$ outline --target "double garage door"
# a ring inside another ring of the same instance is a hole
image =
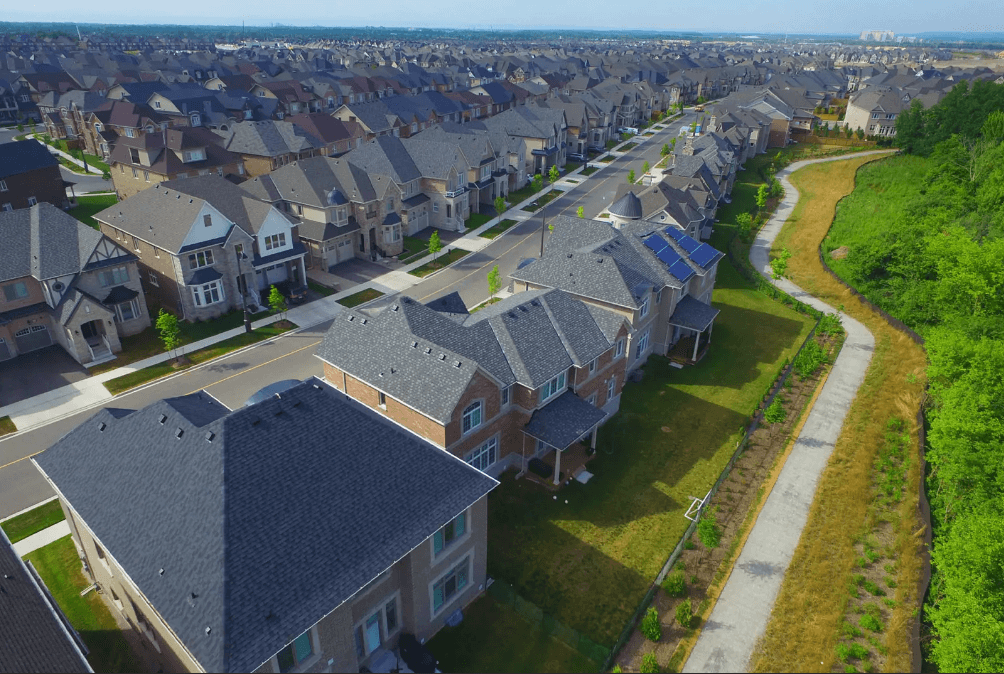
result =
[[[22,354],[34,350],[49,346],[53,343],[51,336],[47,327],[43,325],[34,325],[25,328],[15,333],[14,337],[18,352]],[[2,352],[0,352],[0,357],[2,357]]]

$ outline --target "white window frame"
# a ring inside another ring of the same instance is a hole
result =
[[[440,557],[446,552],[454,548],[455,544],[460,542],[466,540],[470,532],[470,521],[469,510],[465,510],[447,523],[433,534],[430,538],[432,557],[433,562]],[[460,533],[457,533],[457,525],[458,521],[463,529]],[[437,537],[440,542],[437,549]],[[446,539],[449,533],[450,538]]]
[[[485,406],[483,400],[476,400],[466,407],[462,414],[461,427],[462,435],[466,435],[483,425],[485,418]]]
[[[502,387],[500,395],[501,405],[502,407],[509,405],[511,401],[512,389],[512,385],[504,387]]]
[[[99,270],[98,276],[102,288],[122,284],[129,281],[129,275],[127,266],[120,266],[109,269]]]
[[[284,231],[276,234],[270,235],[265,237],[265,246],[266,250],[272,250],[276,248],[280,248],[285,247],[286,243]]]
[[[124,322],[128,320],[133,320],[139,317],[139,307],[136,299],[132,299],[132,300],[114,305],[116,322]],[[129,306],[133,314],[129,318],[125,318],[121,308],[124,306]]]
[[[0,192],[4,192],[8,191],[8,187],[5,181],[4,180],[0,180]]]
[[[597,363],[597,359],[592,359],[588,364],[588,371],[589,375],[591,375],[595,372]]]
[[[189,269],[193,270],[214,265],[214,257],[211,249],[205,249],[205,250],[194,252],[189,255]]]
[[[647,351],[649,346],[650,330],[647,330],[639,336],[636,349],[636,359],[640,358]]]
[[[619,358],[623,356],[625,352],[625,338],[622,337],[617,340],[615,350],[615,358]]]
[[[376,603],[376,608],[367,612],[365,617],[353,626],[353,636],[354,648],[358,663],[361,663],[371,656],[374,652],[385,645],[396,634],[402,629],[401,614],[400,591],[396,591],[390,595],[386,596]],[[377,617],[379,626],[380,644],[371,650],[366,640],[366,625],[375,617]],[[394,604],[395,618],[395,626],[391,629],[388,624],[387,617],[387,607]]]
[[[29,207],[36,205],[37,205],[38,202],[35,196],[29,196],[27,199]]]
[[[197,307],[202,307],[224,302],[226,299],[225,291],[221,280],[216,280],[208,283],[192,287],[193,299]],[[214,291],[217,296],[215,300],[213,298]]]
[[[156,273],[151,271],[149,274],[149,282],[152,286],[160,288],[159,281],[158,277]]]
[[[662,289],[661,289],[656,293],[655,297],[655,301],[654,304],[658,307],[661,303],[662,293]]]
[[[649,297],[646,295],[639,308],[639,318],[642,319],[648,315],[649,311]]]
[[[464,459],[468,464],[484,472],[498,461],[498,434],[493,436],[467,454]]]
[[[540,402],[543,403],[566,389],[567,385],[566,372],[563,371],[544,384],[540,390]]]
[[[616,394],[616,375],[607,381],[607,395],[606,400],[609,402]]]

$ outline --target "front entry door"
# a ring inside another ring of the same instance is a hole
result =
[[[98,338],[98,332],[94,321],[90,321],[81,325],[81,332],[84,338],[89,341]]]

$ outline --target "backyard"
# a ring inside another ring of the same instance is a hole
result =
[[[489,573],[512,584],[517,593],[541,607],[546,614],[606,646],[612,646],[689,522],[682,516],[690,502],[688,496],[704,494],[715,481],[734,450],[742,427],[784,359],[792,356],[815,322],[750,288],[727,261],[721,261],[713,303],[719,309],[709,353],[698,366],[676,371],[664,358],[651,356],[642,382],[625,387],[619,413],[599,431],[598,454],[589,467],[595,475],[586,486],[575,481],[564,487],[557,500],[530,482],[505,475],[500,486],[489,498]]]
[[[91,196],[78,196],[76,200],[78,205],[68,211],[69,214],[95,229],[99,229],[99,223],[91,217],[101,211],[115,204],[118,200],[115,194]]]
[[[80,558],[69,535],[26,555],[27,560],[33,564],[59,606],[83,640],[89,651],[87,658],[95,672],[133,672],[140,671],[129,644],[116,624],[115,620],[97,592],[92,591],[81,597],[81,592],[91,584],[82,573]]]

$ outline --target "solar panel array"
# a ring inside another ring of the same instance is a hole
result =
[[[657,234],[653,234],[643,240],[644,244],[654,253],[659,260],[665,264],[669,272],[681,282],[685,282],[691,278],[695,273],[682,257],[667,241]]]
[[[719,252],[706,243],[699,243],[679,229],[675,227],[666,227],[663,231],[683,248],[687,253],[690,260],[702,268],[706,268],[718,255]]]

